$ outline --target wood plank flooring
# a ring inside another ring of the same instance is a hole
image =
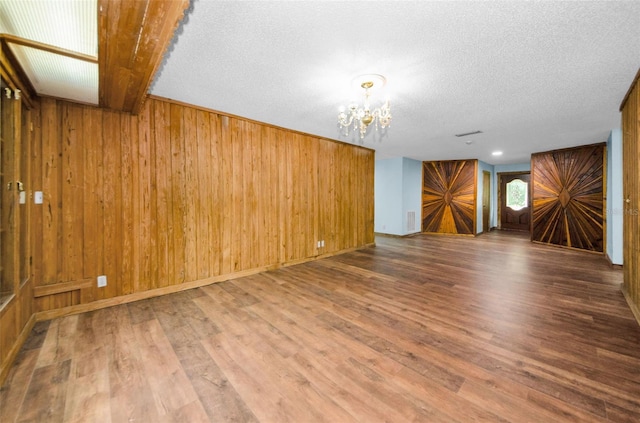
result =
[[[0,421],[5,422],[331,422],[640,422],[640,330],[620,291],[622,271],[609,268],[603,256],[531,243],[521,235],[494,232],[475,238],[420,235],[405,239],[377,237],[377,247],[161,297],[37,324],[0,392]]]

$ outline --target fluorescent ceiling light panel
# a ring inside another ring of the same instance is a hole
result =
[[[97,0],[55,0],[46,1],[0,0],[0,32],[67,50],[73,51],[97,58],[98,50],[97,19]],[[9,42],[9,46],[38,94],[71,100],[83,103],[98,104],[98,90],[99,80],[97,63],[92,63]]]
[[[27,39],[97,57],[98,51],[97,28],[97,0],[58,0],[52,1],[1,0],[0,5],[0,31]]]
[[[98,73],[98,64],[75,59],[20,45],[10,44],[12,50],[38,94],[71,100],[83,103],[98,105],[98,86],[99,82]]]

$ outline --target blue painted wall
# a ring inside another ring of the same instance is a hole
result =
[[[403,176],[402,194],[403,196],[402,206],[403,208],[402,213],[404,233],[402,234],[407,234],[421,232],[422,176],[422,162],[420,161],[407,158],[403,158],[402,162]],[[407,212],[415,211],[415,230],[410,230],[407,225]]]
[[[375,218],[374,225],[374,232],[397,235],[406,235],[421,231],[421,209],[422,169],[422,161],[401,157],[389,159],[376,160],[375,166],[374,191],[375,198],[374,205]],[[415,230],[409,230],[407,226],[407,214],[410,210],[415,212]]]
[[[623,263],[623,217],[624,219],[622,159],[622,133],[620,129],[614,129],[610,133],[607,143],[607,185],[606,244],[606,253],[612,263],[622,265]]]
[[[403,201],[403,157],[390,159],[376,160],[375,165],[374,188],[374,231],[380,233],[403,235],[402,231],[403,225],[402,209]]]

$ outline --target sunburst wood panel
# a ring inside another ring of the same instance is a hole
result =
[[[439,161],[423,162],[422,224],[422,232],[461,234],[474,234],[476,225],[476,196],[477,174],[477,160],[460,160],[456,161]]]
[[[531,166],[533,220],[532,229],[532,240],[540,242],[594,251],[603,252],[604,240],[604,158],[605,144],[598,144],[589,146],[532,154]]]

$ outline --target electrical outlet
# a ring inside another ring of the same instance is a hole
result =
[[[106,275],[102,275],[97,277],[97,287],[99,288],[108,286],[107,285],[107,277]]]
[[[320,247],[324,247],[325,246],[325,242],[326,241],[322,240],[319,242],[321,243]]]

